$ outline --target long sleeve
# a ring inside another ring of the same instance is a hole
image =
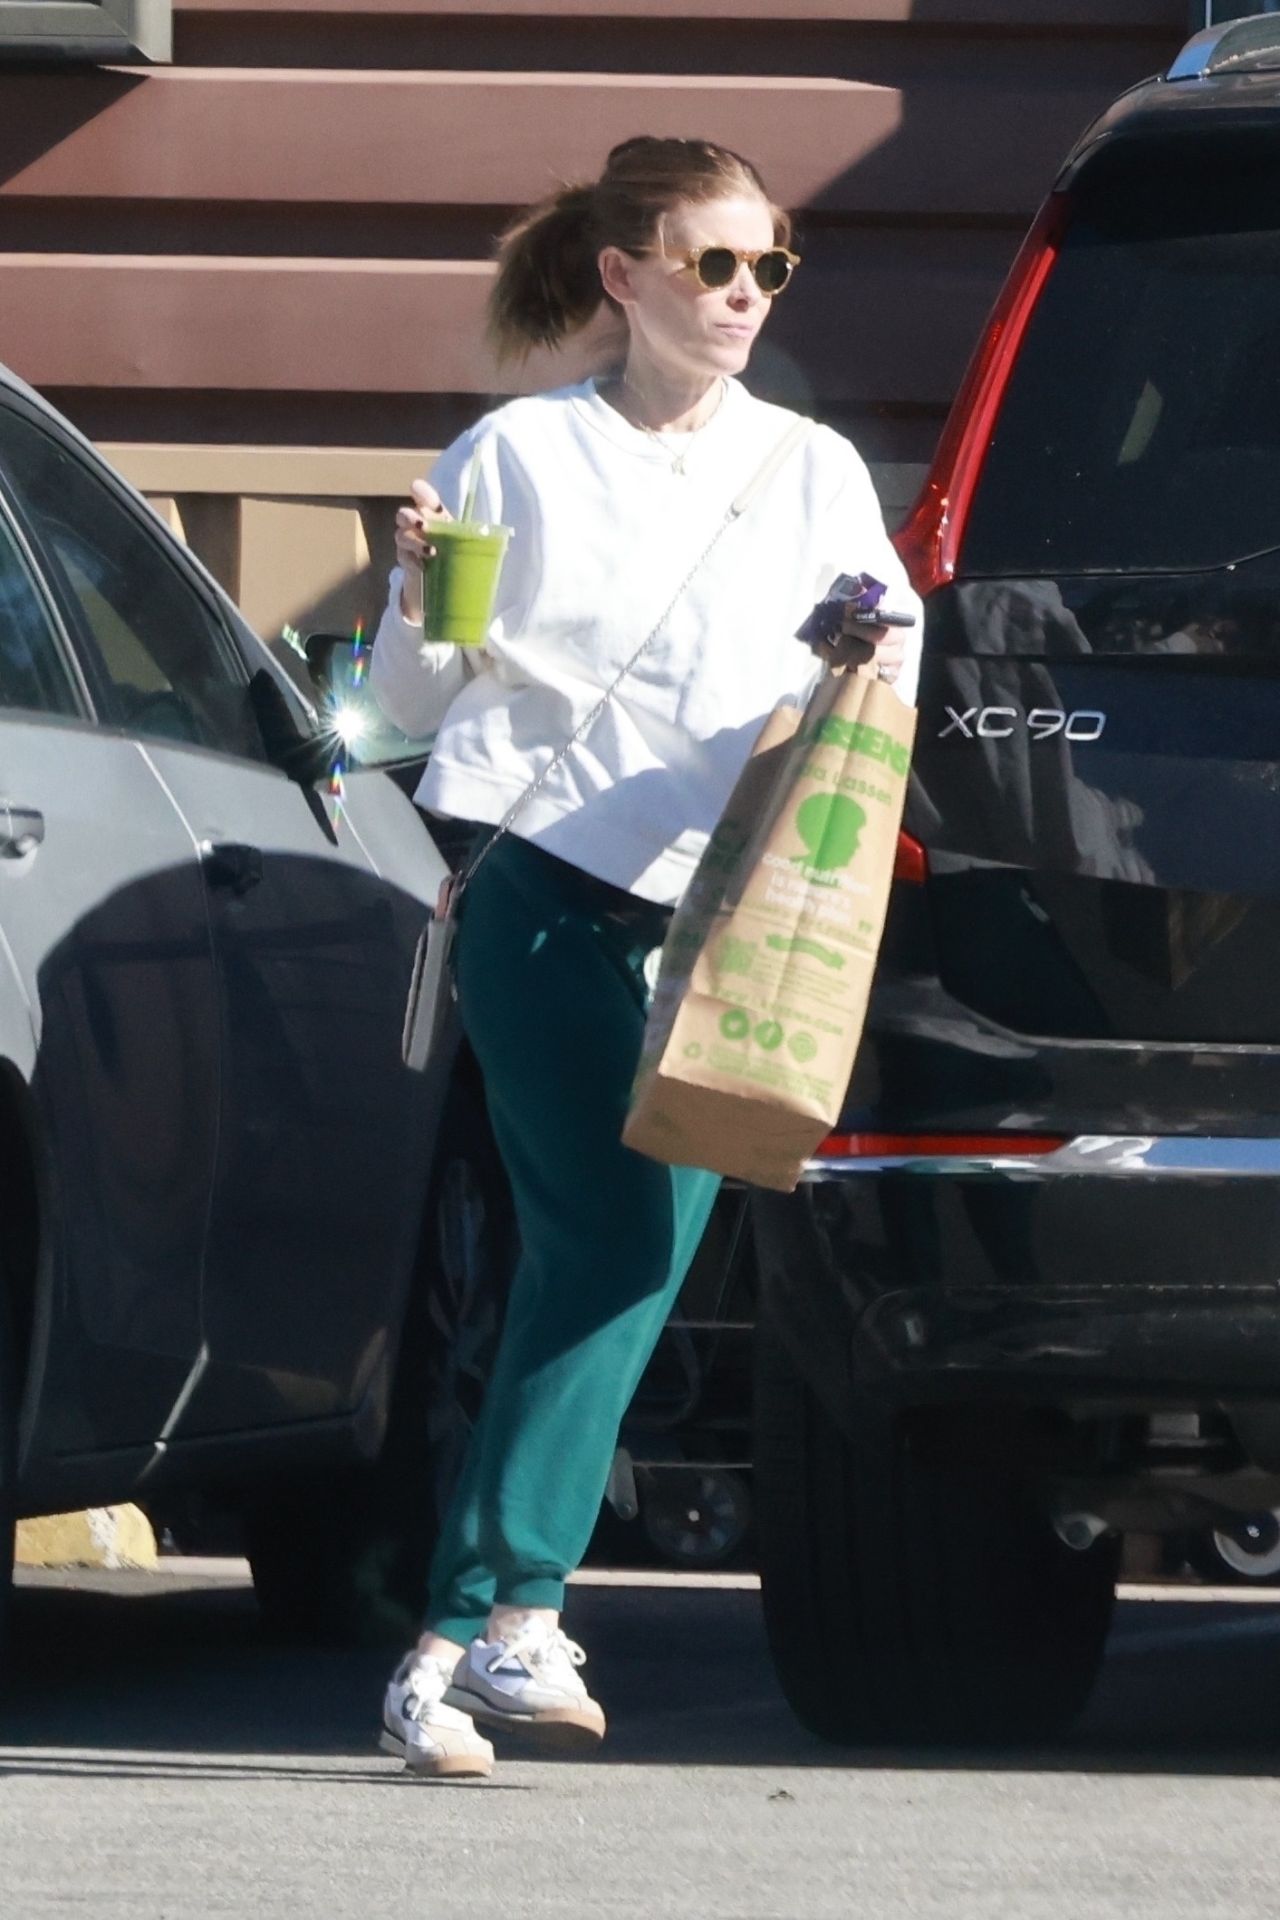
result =
[[[698,436],[682,475],[602,396],[595,381],[509,401],[446,451],[431,476],[450,512],[459,513],[473,451],[479,455],[479,515],[513,528],[485,646],[457,649],[430,645],[399,615],[399,576],[374,649],[371,687],[391,718],[420,738],[436,729],[417,802],[432,814],[495,824],[528,789],[515,831],[564,860],[646,899],[668,904],[681,896],[766,714],[782,700],[804,699],[823,668],[795,631],[838,574],[870,571],[886,583],[888,606],[915,616],[920,608],[887,535],[871,480],[853,445],[828,426],[815,426],[770,481],[768,493],[691,574],[652,649],[621,681],[605,712],[576,750],[549,762],[615,679],[742,484],[776,449],[795,418],[730,381],[716,415]],[[919,640],[912,632],[899,694],[914,698]]]
[[[369,685],[375,701],[387,718],[413,739],[424,739],[436,733],[452,701],[485,665],[483,650],[424,641],[421,624],[405,620],[401,611],[402,569],[397,566],[390,571],[388,600],[374,639]],[[485,431],[488,423],[482,420],[442,453],[429,476],[449,511],[458,516],[473,450],[480,448],[480,477],[476,510],[480,520],[501,520],[501,492],[492,434]]]
[[[915,616],[915,625],[902,631],[906,646],[905,660],[893,688],[907,705],[916,705],[922,645],[923,608],[884,524],[881,507],[865,463],[848,442],[843,442],[846,476],[825,517],[832,578],[839,572],[866,572],[885,583],[884,607]]]
[[[398,567],[391,570],[389,598],[375,636],[368,683],[374,699],[386,717],[412,739],[424,739],[435,734],[449,706],[472,676],[463,648],[425,642],[421,624],[404,619],[400,605],[402,570]]]

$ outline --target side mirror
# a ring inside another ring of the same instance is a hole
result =
[[[279,683],[268,669],[260,668],[251,676],[248,689],[250,702],[269,761],[300,785],[311,787],[327,780],[333,771],[337,755],[334,742],[325,734],[300,731],[297,719]]]
[[[352,636],[320,632],[308,635],[302,648],[314,683],[322,712],[337,744],[337,752],[349,766],[391,768],[421,764],[429,753],[431,739],[416,739],[403,733],[384,716],[370,692],[367,675],[370,648]]]
[[[328,695],[332,681],[335,656],[342,648],[354,652],[354,640],[352,636],[320,632],[308,634],[303,643],[303,652],[313,681],[318,691],[323,695]]]

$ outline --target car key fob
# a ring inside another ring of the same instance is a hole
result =
[[[842,630],[846,608],[852,604],[857,616],[865,616],[868,624],[882,624],[876,613],[885,590],[885,584],[864,573],[856,576],[841,574],[834,580],[826,595],[812,610],[796,634],[797,638],[810,645],[836,638]],[[870,658],[875,648],[868,641],[866,658]]]

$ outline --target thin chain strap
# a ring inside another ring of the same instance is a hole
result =
[[[463,892],[492,850],[551,777],[589,733],[609,705],[617,689],[659,637],[670,616],[730,525],[740,518],[758,492],[769,481],[800,441],[807,437],[811,422],[801,417],[790,428],[743,490],[736,496],[702,552],[698,556],[648,635],[617,673],[611,683],[544,768],[520,794],[450,888],[450,911],[456,910]]]

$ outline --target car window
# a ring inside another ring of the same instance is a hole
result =
[[[266,757],[250,704],[245,670],[214,611],[179,570],[143,518],[79,457],[23,414],[0,415],[0,460],[19,506],[61,576],[61,585],[79,609],[94,647],[107,701],[106,720],[141,735],[203,746],[258,760]]]
[[[79,712],[77,693],[50,616],[34,584],[25,559],[5,520],[0,516],[0,709],[72,715]]]
[[[1214,568],[1280,546],[1280,157],[1273,146],[1246,153],[1233,144],[1203,150],[1197,141],[1194,153],[1161,146],[1124,155],[1086,175],[1064,247],[1031,321],[1002,406],[966,531],[961,568],[966,575]]]

